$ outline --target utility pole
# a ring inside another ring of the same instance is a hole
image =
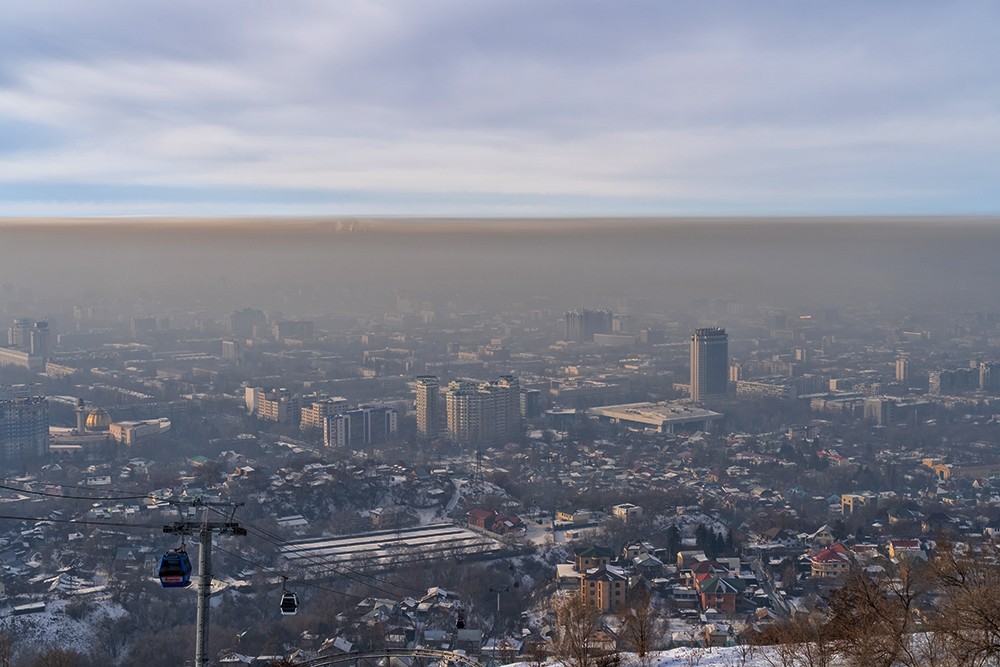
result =
[[[194,667],[208,667],[208,647],[210,598],[212,577],[211,558],[212,537],[215,532],[240,536],[247,536],[247,531],[231,520],[224,522],[211,522],[207,520],[208,508],[214,504],[199,500],[194,501],[193,505],[204,507],[205,511],[202,522],[194,524],[182,521],[163,527],[163,532],[167,534],[192,535],[196,529],[199,536],[199,560],[196,633],[196,647]],[[232,513],[241,503],[237,505],[228,504],[225,506],[234,508]]]

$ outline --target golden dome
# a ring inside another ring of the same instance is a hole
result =
[[[97,408],[88,415],[86,422],[86,429],[93,431],[97,431],[108,430],[112,420],[109,414],[103,408]]]

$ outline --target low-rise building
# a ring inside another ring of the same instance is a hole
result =
[[[163,434],[169,431],[171,427],[171,421],[166,418],[151,420],[114,422],[109,425],[109,434],[112,439],[121,444],[128,446],[136,445],[140,441]]]
[[[835,543],[810,556],[811,576],[825,578],[838,578],[846,575],[849,571],[853,562],[846,547],[839,543]]]
[[[627,601],[627,588],[628,578],[620,568],[608,565],[602,565],[586,571],[580,581],[580,592],[588,606],[603,612],[616,612],[623,608]]]
[[[599,419],[637,430],[650,430],[660,433],[672,434],[684,431],[711,431],[714,423],[722,419],[723,414],[684,403],[659,402],[655,403],[645,402],[631,404],[613,405],[591,408],[588,412]]]
[[[634,522],[642,517],[643,512],[642,507],[629,503],[622,503],[617,505],[612,506],[612,516],[626,523]]]
[[[575,567],[578,572],[585,572],[592,569],[608,565],[614,556],[614,552],[609,548],[593,545],[581,547],[574,550],[574,561]]]

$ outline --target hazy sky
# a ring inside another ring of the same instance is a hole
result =
[[[473,0],[401,2],[205,0],[35,0],[5,3],[0,23],[0,215],[201,214],[593,214],[720,215],[916,213],[999,213],[1000,207],[1000,6],[998,2],[841,1],[735,2]]]

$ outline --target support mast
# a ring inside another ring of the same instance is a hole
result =
[[[199,537],[199,564],[197,602],[196,647],[194,667],[208,667],[209,662],[208,653],[209,620],[212,573],[211,553],[213,533],[247,536],[247,531],[234,521],[218,522],[208,522],[207,518],[209,503],[197,500],[192,505],[205,507],[205,519],[198,524],[182,521],[163,527],[163,532],[168,534],[191,535],[197,529]],[[235,507],[231,503],[227,507]]]

